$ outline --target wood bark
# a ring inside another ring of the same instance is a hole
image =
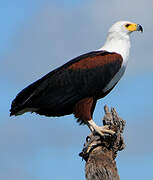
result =
[[[105,136],[101,137],[97,134],[93,133],[88,136],[87,137],[82,151],[79,155],[86,161],[85,170],[85,172],[86,180],[117,180],[121,179],[119,177],[115,159],[117,156],[117,152],[122,150],[126,147],[125,146],[122,134],[125,126],[125,121],[119,117],[117,113],[113,107],[110,112],[107,106],[104,107],[105,115],[103,119],[103,123],[105,127],[114,131],[115,133],[112,137],[112,135],[105,134]]]

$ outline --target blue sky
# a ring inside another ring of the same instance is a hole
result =
[[[103,44],[109,27],[116,21],[124,19],[141,24],[144,28],[144,34],[134,33],[131,38],[132,45],[128,67],[124,76],[115,89],[105,98],[99,101],[94,114],[94,118],[97,124],[100,124],[103,116],[103,106],[107,104],[116,108],[122,118],[127,121],[124,137],[127,145],[125,150],[119,153],[117,160],[118,168],[121,179],[127,180],[136,178],[140,180],[149,179],[153,178],[153,173],[151,167],[153,167],[153,117],[152,113],[153,107],[153,64],[152,55],[153,39],[152,35],[153,29],[153,24],[152,20],[153,14],[152,8],[153,4],[151,0],[146,1],[144,0],[131,0],[124,2],[122,0],[110,1],[83,1],[77,0],[73,1],[67,0],[62,1],[48,0],[17,0],[13,1],[7,0],[0,3],[0,37],[1,41],[0,46],[0,69],[1,99],[0,107],[1,111],[0,126],[0,157],[1,161],[0,170],[0,179],[11,180],[16,180],[20,179],[25,180],[50,180],[48,179],[58,180],[85,179],[84,174],[84,164],[78,156],[84,142],[86,136],[89,132],[88,128],[84,126],[78,126],[73,116],[67,116],[59,118],[48,118],[28,113],[19,117],[9,117],[9,111],[11,102],[18,92],[30,83],[72,58],[83,53],[100,48]]]

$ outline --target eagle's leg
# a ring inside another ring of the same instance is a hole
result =
[[[109,129],[108,130],[108,126],[103,126],[101,127],[96,125],[96,124],[92,119],[88,121],[87,124],[89,128],[91,131],[91,132],[95,132],[102,136],[103,137],[105,133],[112,135],[114,135],[115,132]]]

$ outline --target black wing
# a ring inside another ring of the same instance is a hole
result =
[[[51,116],[59,116],[68,114],[72,113],[74,105],[80,100],[86,97],[95,96],[103,89],[119,70],[121,66],[122,62],[122,58],[119,54],[106,52],[107,51],[94,51],[78,57],[70,61],[64,65],[57,69],[49,73],[37,81],[33,83],[21,91],[16,97],[13,101],[11,106],[10,115],[18,115],[23,113],[27,111],[35,112],[42,115]]]

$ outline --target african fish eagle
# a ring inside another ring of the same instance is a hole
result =
[[[97,101],[107,95],[115,86],[123,75],[125,71],[127,65],[130,47],[130,34],[135,31],[139,31],[143,32],[142,26],[128,21],[119,21],[114,24],[109,30],[107,38],[105,44],[99,49],[79,56],[71,60],[65,64],[58,68],[50,72],[43,77],[22,90],[16,97],[13,101],[11,107],[10,112],[10,116],[15,115],[20,115],[26,112],[34,112],[40,115],[51,116],[62,116],[70,114],[74,114],[80,124],[87,124],[91,131],[98,132],[102,137],[106,133],[113,134],[113,131],[106,128],[97,126],[95,122],[92,119],[93,114]]]

